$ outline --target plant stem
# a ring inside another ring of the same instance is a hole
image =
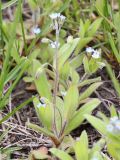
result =
[[[53,121],[53,125],[55,132],[56,136],[58,137],[57,129],[56,122],[56,101],[58,89],[59,81],[59,75],[58,62],[59,62],[58,55],[59,40],[59,30],[56,29],[56,43],[55,58],[55,79],[54,83],[55,81],[54,85],[53,98],[53,102],[54,116],[52,117],[54,117]]]

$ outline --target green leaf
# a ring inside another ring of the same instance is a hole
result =
[[[42,121],[43,126],[49,129],[53,128],[52,127],[52,121],[53,113],[53,109],[50,103],[50,102],[45,104],[47,105],[44,107],[39,107],[38,109],[37,105],[41,102],[40,101],[36,96],[33,100],[34,106],[36,110],[36,112],[40,121],[41,123]]]
[[[73,116],[69,123],[68,122],[68,126],[66,128],[64,133],[65,135],[70,133],[73,129],[77,128],[83,121],[85,119],[84,115],[86,114],[90,114],[100,103],[100,100],[96,99],[94,99],[89,102],[85,104],[78,110],[76,112]]]
[[[118,95],[119,97],[120,95],[120,84],[118,80],[115,76],[115,74],[110,65],[106,62],[106,67],[109,75],[111,79],[115,89]]]
[[[65,152],[61,150],[55,148],[51,148],[49,151],[61,160],[73,160],[73,158]]]
[[[43,133],[45,135],[50,137],[54,137],[54,134],[45,128],[43,128],[37,125],[33,124],[29,122],[27,122],[26,125],[30,128],[39,133]]]
[[[102,84],[102,82],[97,82],[92,84],[80,95],[79,99],[79,103],[82,99],[83,100],[87,98]]]
[[[117,110],[116,110],[114,105],[110,106],[110,113],[111,117],[115,117],[116,116],[117,118],[118,114],[117,116]]]
[[[90,73],[89,62],[87,56],[84,56],[83,61],[84,66],[84,70],[86,74],[90,74],[91,72]]]
[[[15,18],[13,23],[12,28],[10,31],[10,35],[9,40],[7,44],[7,48],[6,50],[5,57],[1,73],[0,78],[0,96],[2,96],[2,94],[4,87],[4,82],[8,73],[10,67],[9,64],[11,53],[12,49],[14,45],[15,40],[16,32],[17,25],[20,19],[20,15],[21,1],[19,0],[18,2],[18,6],[15,13]]]
[[[79,94],[78,89],[76,85],[71,85],[69,89],[68,90],[66,97],[65,95],[64,104],[64,114],[65,120],[69,120],[74,113],[78,106],[78,100]]]
[[[39,160],[48,159],[50,158],[47,154],[43,153],[39,150],[34,150],[32,151],[31,152],[31,153],[29,157],[31,156],[38,160],[39,158]]]
[[[106,129],[106,123],[101,120],[100,119],[90,115],[85,115],[85,117],[94,128],[95,126],[95,130],[96,129],[102,134],[107,135],[108,133]]]
[[[108,39],[111,47],[114,54],[114,55],[119,63],[120,63],[120,55],[117,48],[116,47],[115,41],[114,40],[111,34],[109,32],[108,34]]]
[[[66,61],[70,56],[76,47],[79,41],[79,38],[75,38],[77,39],[73,39],[73,41],[65,44],[60,48],[59,53],[59,70],[63,69],[62,68],[62,67]]]
[[[86,85],[88,85],[92,83],[99,82],[101,82],[101,77],[96,77],[98,78],[88,79],[87,79],[83,81],[78,83],[78,87],[82,87]]]
[[[47,79],[47,77],[42,66],[38,60],[33,60],[33,68],[32,73],[31,73],[34,79],[35,85],[39,94],[41,95],[39,96],[45,97],[50,100],[52,99],[51,92],[51,87]],[[40,72],[39,73],[37,76],[38,71],[42,71]]]
[[[87,134],[84,130],[81,135],[79,140],[77,140],[74,146],[75,154],[77,160],[88,160],[88,139]]]
[[[100,26],[103,20],[103,18],[99,18],[95,20],[90,26],[88,30],[87,36],[88,35],[90,37],[94,36],[96,32]]]
[[[70,65],[75,69],[81,66],[83,62],[84,54],[80,53],[82,54],[80,54],[76,56],[70,60]]]
[[[92,37],[88,37],[86,38],[81,38],[78,43],[76,50],[75,48],[75,53],[73,54],[78,55],[83,48],[93,39]]]
[[[83,22],[81,18],[80,23],[80,29],[79,34],[80,38],[84,38],[85,32],[85,27]]]

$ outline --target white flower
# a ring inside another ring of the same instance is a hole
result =
[[[61,21],[65,21],[66,17],[62,15],[60,15],[60,19]]]
[[[120,131],[120,120],[117,120],[115,124],[115,128],[119,131]]]
[[[92,54],[92,57],[96,59],[100,58],[100,52],[96,50],[94,50]]]
[[[60,46],[60,43],[57,44],[56,40],[55,42],[51,42],[50,44],[53,49]],[[58,46],[57,47],[57,45],[58,45]]]
[[[60,13],[53,13],[49,15],[52,20],[56,19],[60,17]]]
[[[112,124],[108,124],[106,128],[108,132],[113,132],[114,130],[114,126]]]
[[[107,126],[107,130],[110,132],[114,133],[115,134],[120,134],[120,120],[117,116],[113,116],[115,117],[110,118],[110,122]]]
[[[100,58],[101,55],[99,51],[98,50],[94,50],[92,47],[88,47],[87,49],[86,47],[86,52],[89,53],[91,53],[92,57],[96,59]]]
[[[110,121],[111,123],[115,124],[118,119],[118,117],[116,116],[112,117],[111,116]]]
[[[41,101],[38,105],[37,103],[37,108],[43,107],[44,109],[46,106],[46,104],[42,104]]]
[[[76,141],[79,141],[80,139],[80,137],[76,137]]]
[[[61,91],[61,95],[64,96],[66,96],[67,92],[63,91]]]
[[[86,48],[86,52],[89,53],[91,53],[95,50],[91,47],[87,47],[89,48]]]
[[[62,15],[59,13],[53,13],[49,15],[53,22],[52,26],[53,28],[54,29],[58,31],[60,31],[61,28],[64,22],[66,17]]]
[[[34,34],[38,34],[42,31],[41,30],[39,27],[35,26],[36,27],[33,27],[32,31]]]

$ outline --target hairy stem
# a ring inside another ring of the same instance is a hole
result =
[[[56,123],[56,101],[58,89],[59,81],[59,77],[58,62],[59,62],[58,58],[58,54],[59,40],[59,30],[56,30],[56,43],[55,58],[55,79],[54,84],[53,99],[53,104],[54,114],[53,125],[56,136],[58,137],[58,135]]]

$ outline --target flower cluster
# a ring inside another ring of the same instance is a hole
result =
[[[60,43],[55,42],[57,41],[53,41],[47,38],[44,38],[40,41],[43,43],[49,43],[51,47],[51,48],[56,49],[54,48],[59,48],[60,44]]]
[[[86,52],[89,53],[91,53],[92,57],[96,59],[100,58],[101,55],[99,51],[98,50],[94,50],[92,47],[88,47],[87,49],[86,47]]]
[[[66,17],[62,15],[59,13],[52,13],[51,15],[50,13],[50,17],[52,20],[53,24],[52,25],[53,29],[57,30],[55,31],[60,31],[61,28],[64,22]]]
[[[112,133],[116,133],[120,134],[120,119],[116,116],[111,118],[110,117],[110,121],[108,125],[107,126],[107,131]]]

